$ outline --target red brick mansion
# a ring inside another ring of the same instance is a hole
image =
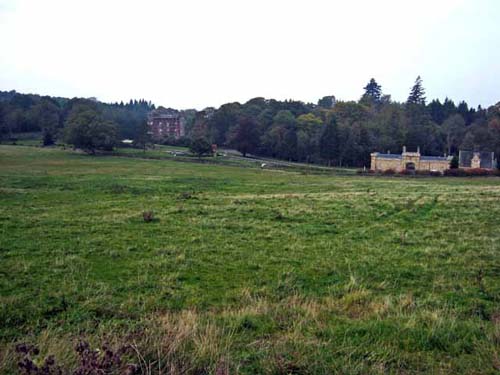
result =
[[[148,118],[148,124],[153,140],[161,140],[165,138],[172,138],[177,139],[185,135],[185,120],[177,110],[160,107],[159,108],[149,113]]]

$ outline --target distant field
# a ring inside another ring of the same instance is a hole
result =
[[[125,361],[136,363],[144,373],[290,374],[378,374],[386,373],[493,374],[500,371],[500,178],[390,178],[308,173],[300,168],[287,170],[263,170],[251,163],[247,167],[147,159],[139,155],[90,157],[67,150],[0,145],[0,373],[15,373],[19,357],[12,348],[19,342],[35,343],[41,350],[38,361],[53,353],[58,364],[69,370],[76,365],[75,342],[87,339],[93,347],[133,345]],[[145,210],[153,210],[157,220],[146,223],[141,216]]]

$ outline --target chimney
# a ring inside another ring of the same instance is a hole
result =
[[[417,149],[417,153],[420,154],[420,148],[418,145]]]
[[[406,146],[403,146],[403,153],[406,153]]]

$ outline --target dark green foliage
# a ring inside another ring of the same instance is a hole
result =
[[[426,108],[422,104],[408,103],[406,106],[406,112],[407,128],[405,145],[411,150],[416,150],[420,147],[421,151],[425,154],[432,154],[436,152],[431,141],[435,138],[429,136],[435,131],[434,125]]]
[[[268,154],[272,156],[288,160],[295,160],[297,153],[297,123],[294,114],[288,110],[281,110],[272,118],[272,124],[262,137],[262,150],[264,154]]]
[[[459,167],[459,160],[458,156],[454,155],[450,162],[450,169],[458,169]]]
[[[211,145],[206,138],[199,137],[192,140],[190,145],[189,148],[191,152],[199,157],[212,153],[212,149]]]
[[[247,153],[251,153],[256,151],[259,143],[259,135],[256,126],[255,122],[249,117],[244,117],[239,119],[238,124],[230,136],[230,145],[240,152],[241,152],[244,157],[246,157]]]
[[[422,80],[420,76],[418,76],[416,80],[414,85],[411,90],[409,96],[407,100],[407,104],[421,105],[425,105],[425,101],[426,99],[425,95],[425,91],[422,85]]]
[[[362,103],[371,104],[376,104],[380,102],[382,94],[381,85],[378,84],[374,78],[371,78],[369,82],[364,88],[365,92],[362,97],[361,100]]]
[[[329,165],[338,157],[339,153],[339,137],[337,124],[336,119],[333,115],[328,122],[324,127],[320,140],[319,145],[319,150],[320,154],[323,159],[327,160]]]
[[[44,146],[50,146],[54,144],[55,142],[55,137],[54,133],[50,131],[44,130],[43,133],[43,137],[42,142]]]
[[[466,130],[466,124],[463,118],[460,114],[455,114],[446,119],[443,123],[441,128],[445,137],[446,146],[447,150],[446,151],[448,155],[459,152],[460,143]]]
[[[17,92],[0,92],[0,109],[4,109],[0,112],[0,137],[7,138],[15,137],[15,133],[42,131],[45,142],[52,143],[57,138],[64,123],[73,106],[85,100],[76,98],[72,99],[53,97],[42,97],[38,95],[15,93]],[[117,135],[122,138],[135,138],[140,125],[146,120],[147,113],[155,107],[152,103],[142,100],[132,100],[126,104],[121,103],[109,104],[93,101],[105,120],[112,121],[117,125]]]
[[[449,117],[453,115],[457,112],[457,109],[455,104],[451,99],[447,98],[446,97],[442,107],[443,115],[443,120],[445,120]]]
[[[65,141],[68,143],[89,153],[95,153],[96,150],[104,150],[108,151],[112,150],[117,141],[117,129],[114,123],[105,119],[99,111],[97,106],[91,102],[82,102],[73,106],[69,114],[65,124]]]
[[[134,139],[134,146],[143,149],[145,152],[148,146],[148,145],[152,143],[151,136],[149,131],[149,127],[146,121],[143,121],[139,126],[137,130],[136,135]]]
[[[311,113],[302,115],[297,118],[297,156],[298,160],[302,160],[308,162],[319,159],[319,138],[320,138],[323,126],[323,122],[321,118]]]
[[[336,101],[335,96],[326,96],[318,100],[318,106],[327,109],[329,109],[333,107]]]
[[[207,124],[209,133],[209,137],[212,142],[218,145],[224,145],[229,140],[225,138],[227,137],[229,131],[238,124],[238,120],[240,113],[241,105],[238,103],[230,103],[222,105],[207,121]]]
[[[389,95],[383,95],[381,86],[373,77],[364,88],[364,93],[358,102],[336,101],[333,95],[324,97],[318,101],[318,105],[291,100],[281,101],[256,97],[245,103],[227,103],[218,108],[206,108],[202,111],[188,110],[180,111],[185,123],[186,136],[180,139],[166,138],[156,142],[168,145],[187,146],[195,139],[204,138],[210,143],[222,147],[239,149],[245,155],[249,152],[256,156],[269,157],[319,164],[333,164],[356,167],[368,167],[371,151],[399,153],[405,144],[412,151],[419,147],[422,153],[428,155],[455,154],[461,149],[490,150],[500,155],[500,115],[495,105],[487,109],[470,107],[463,101],[457,105],[447,97],[444,101],[434,100],[425,106],[425,91],[419,76],[405,104],[392,101]],[[0,140],[14,142],[24,132],[38,132],[45,144],[52,144],[63,132],[63,127],[73,107],[86,100],[42,97],[35,95],[25,95],[14,92],[0,92]],[[142,100],[131,100],[125,103],[106,104],[92,100],[103,121],[113,121],[116,125],[117,137],[133,139],[136,146],[144,149],[149,142],[146,121],[148,112],[155,107],[152,103]],[[320,146],[323,129],[333,115],[337,120],[337,146],[332,160]],[[240,124],[241,119],[245,119],[246,125]]]
[[[457,109],[457,113],[462,116],[464,120],[466,125],[470,125],[472,122],[474,118],[473,113],[474,115],[474,109],[469,109],[468,105],[465,101],[461,101],[458,106]]]
[[[433,99],[428,105],[429,114],[430,114],[432,121],[439,125],[442,124],[446,117],[444,113],[443,106],[441,103],[439,99]]]
[[[38,128],[42,130],[43,138],[43,145],[48,146],[54,144],[60,124],[60,109],[57,104],[49,98],[45,97],[40,100],[40,102],[34,106],[33,110],[35,114],[37,120]]]

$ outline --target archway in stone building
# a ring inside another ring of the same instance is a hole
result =
[[[416,168],[415,163],[411,162],[407,163],[406,164],[406,170],[411,171],[415,171]]]

